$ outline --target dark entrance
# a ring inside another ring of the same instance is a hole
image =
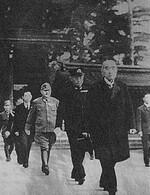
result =
[[[48,68],[47,51],[45,46],[41,44],[33,43],[26,43],[18,42],[14,47],[14,54],[12,63],[13,67],[13,81],[15,86],[21,86],[25,85],[29,86],[34,98],[38,97],[40,95],[39,91],[40,89],[40,85],[44,82],[49,82],[48,75]],[[14,92],[15,96],[16,92]]]

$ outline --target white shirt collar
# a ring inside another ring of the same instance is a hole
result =
[[[144,105],[148,108],[150,108],[150,104],[148,104],[144,103]]]
[[[109,87],[110,88],[112,88],[114,84],[114,80],[110,81],[105,77],[104,76],[104,80]]]
[[[25,101],[24,103],[24,107],[29,109],[30,107],[30,102],[26,103]]]

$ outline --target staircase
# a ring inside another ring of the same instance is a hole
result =
[[[57,140],[53,147],[53,149],[69,149],[70,147],[68,142],[68,138],[67,137],[66,132],[62,132],[61,134],[57,136]],[[142,149],[142,145],[141,138],[137,135],[129,135],[129,146],[131,150],[138,149]],[[3,139],[0,135],[0,146],[3,147]],[[32,147],[36,147],[37,146],[34,142],[32,146]]]
[[[128,136],[129,140],[129,145],[130,149],[142,149],[142,144],[141,137],[139,135],[135,134],[136,135],[130,135]]]
[[[58,149],[63,149],[61,148],[65,149],[69,149],[70,148],[69,145],[66,133],[64,131],[63,134],[59,137],[58,135],[57,140],[54,146],[53,147],[53,148]],[[135,135],[129,135],[129,146],[131,150],[140,149],[142,149],[142,144],[141,139],[137,134]]]
[[[57,139],[57,140],[54,146],[53,147],[53,148],[58,149],[63,149],[61,148],[65,149],[69,149],[70,148],[69,145],[66,133],[64,132],[60,135],[62,136],[58,136]],[[134,135],[130,135],[128,136],[129,140],[129,146],[131,150],[136,149],[142,149],[142,145],[141,138],[136,134]]]

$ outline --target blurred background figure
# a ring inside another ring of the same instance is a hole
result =
[[[149,93],[145,94],[145,95],[143,99],[143,105],[139,106],[137,110],[137,128],[138,134],[142,137],[143,151],[144,163],[146,167],[150,167],[150,163],[149,165],[150,159],[150,93]]]
[[[11,154],[13,150],[14,146],[13,133],[13,127],[14,113],[12,111],[12,106],[10,100],[5,100],[4,103],[4,111],[0,113],[0,126],[2,135],[4,142],[4,149],[6,157],[6,161],[10,161],[11,159]]]

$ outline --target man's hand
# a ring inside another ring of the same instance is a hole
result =
[[[28,135],[30,135],[30,130],[25,129],[25,133]]]
[[[85,138],[86,136],[87,138],[88,134],[87,132],[83,132],[82,134]]]
[[[15,135],[18,136],[19,136],[19,132],[15,132]]]
[[[134,134],[138,131],[136,129],[130,129],[130,134]]]
[[[60,135],[62,131],[60,127],[56,127],[54,130],[54,131],[58,137]]]
[[[141,131],[139,131],[138,134],[141,138],[143,136],[143,132]]]
[[[10,132],[8,131],[5,132],[5,136],[7,139],[10,134]]]

